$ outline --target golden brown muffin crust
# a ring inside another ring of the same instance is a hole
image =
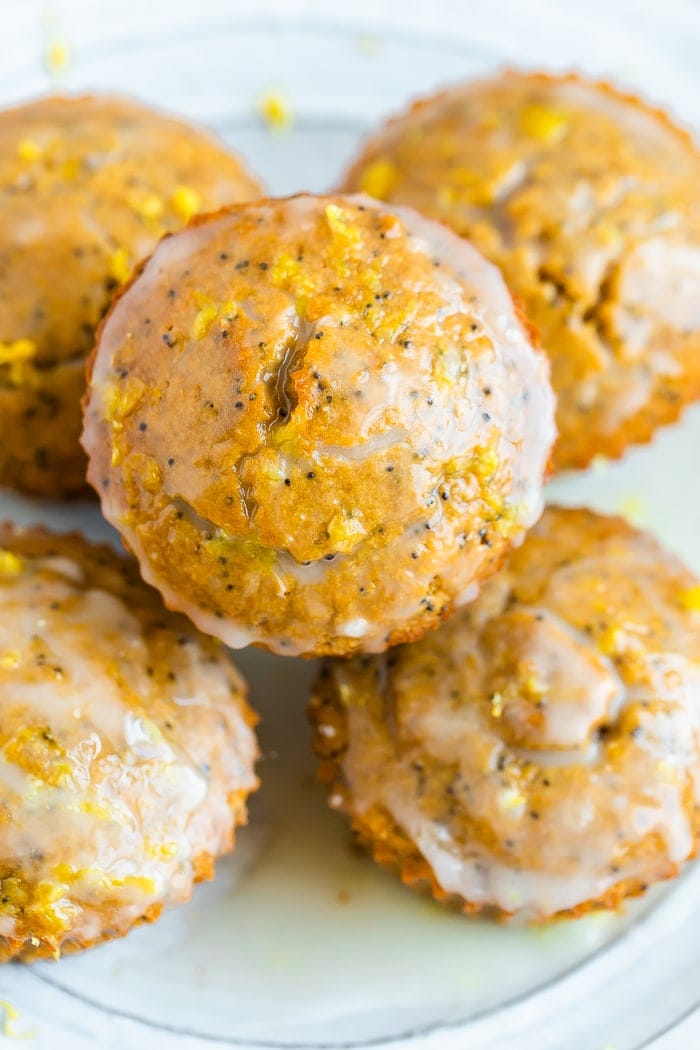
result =
[[[496,269],[449,231],[407,212],[397,215],[365,199],[300,197],[232,208],[164,241],[110,313],[100,333],[85,410],[84,443],[91,457],[90,480],[100,493],[104,512],[138,556],[144,573],[176,607],[234,647],[253,642],[290,654],[345,653],[416,638],[474,592],[479,580],[496,569],[509,545],[539,513],[542,477],[552,438],[552,401],[543,356],[534,351]]]
[[[258,196],[261,188],[236,159],[207,134],[124,98],[90,97],[45,98],[0,113],[0,483],[43,495],[73,495],[85,489],[85,459],[80,447],[80,401],[84,388],[84,362],[93,345],[95,328],[106,309],[113,291],[128,278],[135,263],[149,253],[163,233],[180,228],[195,212]]]
[[[469,83],[416,103],[406,114],[391,121],[368,144],[345,178],[345,189],[360,189],[390,202],[408,204],[451,225],[501,268],[510,287],[522,297],[527,313],[537,325],[552,365],[552,382],[559,401],[557,421],[560,437],[553,456],[556,469],[586,466],[594,455],[620,456],[631,442],[648,441],[658,425],[675,421],[685,405],[700,397],[700,228],[700,156],[690,137],[660,111],[610,87],[575,77],[507,72],[490,80]]]
[[[245,685],[218,644],[198,634],[184,618],[166,612],[158,595],[142,583],[135,564],[103,546],[91,546],[78,535],[56,536],[36,527],[22,532],[3,524],[0,535],[0,959],[56,957],[126,933],[135,923],[154,920],[164,906],[188,899],[194,882],[212,876],[214,859],[232,848],[235,827],[246,820],[246,797],[256,787],[254,717],[245,700]]]
[[[501,573],[486,584],[480,597],[432,635],[381,657],[326,662],[310,705],[322,780],[329,785],[332,805],[347,813],[358,836],[380,862],[399,872],[403,880],[469,910],[493,909],[507,915],[520,912],[542,919],[561,913],[580,914],[594,906],[609,907],[678,872],[680,865],[697,851],[700,822],[700,591],[692,575],[652,539],[621,521],[587,512],[549,508]]]

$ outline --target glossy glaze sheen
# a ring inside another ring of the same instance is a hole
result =
[[[85,460],[79,445],[80,401],[84,388],[85,361],[94,343],[94,333],[115,289],[128,278],[134,265],[148,254],[163,233],[181,227],[193,213],[258,196],[260,187],[237,161],[204,132],[123,99],[107,97],[46,98],[0,113],[0,483],[40,494],[71,494],[85,487]]]
[[[77,536],[57,537],[39,530],[17,533],[7,526],[0,528],[0,957],[57,955],[127,931],[136,921],[155,918],[162,907],[189,898],[195,880],[211,876],[213,859],[232,848],[234,825],[245,820],[245,798],[256,784],[253,766],[257,748],[243,682],[217,644],[197,634],[184,618],[165,612],[157,594],[140,582],[135,565],[102,547],[93,547]]]
[[[233,647],[256,643],[285,654],[345,653],[360,649],[376,651],[424,632],[452,608],[475,596],[480,580],[495,571],[509,546],[540,514],[542,478],[553,437],[553,401],[544,357],[533,349],[498,272],[453,233],[404,209],[397,215],[366,199],[300,197],[233,208],[164,241],[110,313],[99,338],[85,413],[84,445],[90,457],[89,480],[100,494],[104,512],[138,556],[144,575],[161,590],[167,602]]]
[[[407,204],[452,226],[495,262],[537,326],[552,365],[552,382],[558,397],[558,441],[553,458],[557,469],[585,466],[596,453],[619,456],[630,442],[649,440],[656,426],[676,420],[683,406],[700,396],[700,210],[696,188],[700,179],[700,156],[688,137],[661,114],[604,86],[571,78],[508,72],[492,79],[465,84],[419,103],[384,128],[368,145],[348,174],[344,188],[364,190],[393,203]]]
[[[486,584],[479,599],[429,637],[381,657],[327,663],[312,708],[324,778],[332,784],[331,803],[344,810],[379,859],[398,867],[406,881],[426,881],[437,895],[456,898],[469,909],[489,907],[546,918],[563,911],[580,911],[596,902],[610,905],[673,873],[696,851],[700,822],[700,595],[692,575],[651,539],[618,519],[550,507],[502,572]]]

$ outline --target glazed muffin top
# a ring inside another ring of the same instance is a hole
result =
[[[22,531],[0,526],[0,751],[0,958],[52,954],[123,932],[138,919],[156,914],[162,905],[188,898],[194,880],[211,872],[212,859],[231,847],[233,826],[245,817],[245,796],[257,785],[253,767],[257,749],[244,684],[219,644],[198,634],[185,618],[166,612],[159,595],[140,580],[136,563],[76,535],[56,536],[37,528]]]
[[[544,357],[533,349],[498,272],[461,238],[407,209],[396,213],[368,199],[300,197],[233,207],[163,241],[107,317],[98,340],[85,410],[84,445],[90,458],[89,479],[102,498],[103,510],[140,559],[142,571],[173,606],[234,647],[254,642],[291,655],[375,650],[422,633],[454,606],[466,601],[540,512],[542,478],[553,437],[553,401]]]
[[[127,99],[109,96],[47,97],[0,112],[0,383],[31,383],[32,372],[88,353],[93,346],[94,332],[114,290],[129,277],[133,265],[150,252],[163,233],[181,227],[193,214],[259,195],[260,187],[243,166],[207,133]]]
[[[426,878],[438,895],[455,897],[471,908],[494,907],[506,913],[525,912],[543,917],[596,904],[614,905],[623,897],[677,872],[679,864],[696,852],[700,830],[700,588],[690,572],[648,535],[622,521],[583,510],[548,509],[500,574],[487,581],[478,599],[421,641],[379,657],[328,662],[312,709],[325,778],[332,784],[332,802],[349,813],[361,835],[408,877]]]
[[[659,112],[608,87],[572,77],[507,72],[492,79],[464,84],[422,101],[391,122],[372,139],[346,176],[344,188],[363,190],[385,201],[410,205],[451,225],[501,268],[511,289],[522,297],[528,314],[538,327],[552,366],[552,381],[558,400],[559,440],[553,456],[556,468],[585,466],[596,453],[618,456],[630,442],[648,440],[657,424],[675,420],[684,405],[700,395],[700,156],[689,137]]]

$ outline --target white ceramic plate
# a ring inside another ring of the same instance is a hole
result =
[[[619,916],[596,916],[543,929],[501,927],[463,919],[409,893],[349,847],[347,832],[315,784],[303,708],[313,666],[249,651],[238,658],[251,683],[253,704],[262,712],[262,786],[234,857],[220,864],[216,882],[198,890],[193,903],[118,942],[61,962],[0,971],[0,996],[21,1012],[11,1031],[30,1033],[36,1048],[86,1048],[333,1047],[402,1045],[477,1050],[617,1050],[700,1045],[697,1003],[700,991],[700,870],[689,870],[682,880]],[[67,0],[0,4],[0,105],[49,89],[120,89],[213,126],[246,157],[274,193],[327,188],[337,177],[365,131],[416,94],[505,63],[558,68],[577,67],[632,85],[700,128],[697,64],[700,7],[693,3],[588,2],[586,7],[539,0],[493,0],[478,6],[445,0],[270,2],[146,0]],[[700,487],[697,482],[700,410],[616,466],[556,481],[550,496],[632,515],[700,570]],[[80,528],[98,538],[114,536],[92,506],[60,506],[24,501],[0,496],[0,516]],[[281,92],[293,115],[292,131],[273,135],[256,116],[258,100],[269,91]],[[60,59],[64,47],[71,53],[64,71],[44,67],[47,50]]]

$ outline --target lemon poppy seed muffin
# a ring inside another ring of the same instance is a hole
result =
[[[352,166],[344,182],[345,190],[361,189],[390,203],[407,204],[454,227],[500,267],[511,290],[521,297],[551,361],[559,437],[554,454],[555,469],[586,466],[595,454],[618,457],[630,443],[648,441],[658,425],[676,421],[684,406],[700,396],[700,154],[686,133],[673,125],[667,116],[609,87],[574,77],[508,72],[490,79],[463,84],[420,102],[379,131]]]
[[[194,881],[211,877],[215,858],[232,848],[235,826],[246,821],[246,796],[257,786],[253,768],[257,747],[244,683],[217,642],[199,635],[185,618],[166,612],[157,593],[141,582],[136,565],[105,547],[91,545],[77,535],[57,536],[36,528],[22,531],[0,526],[0,878],[0,959],[55,957],[125,933],[137,922],[155,920],[163,907],[189,899]]]
[[[101,497],[103,511],[139,559],[144,577],[161,590],[166,602],[233,647],[254,643],[287,655],[373,651],[420,635],[468,599],[540,513],[542,480],[553,438],[553,400],[544,356],[535,351],[498,272],[461,238],[407,209],[396,213],[367,199],[300,197],[235,206],[163,241],[113,307],[99,334],[85,408],[84,446],[90,458],[89,479]]]
[[[379,862],[397,871],[405,882],[470,911],[488,910],[546,920],[559,913],[580,914],[595,906],[610,907],[677,873],[681,864],[696,853],[700,831],[700,586],[690,573],[650,537],[620,520],[585,511],[549,508],[501,572],[485,585],[479,598],[432,635],[382,656],[326,662],[310,706],[322,779],[329,785],[331,804],[347,814],[357,835]]]
[[[128,278],[133,265],[148,254],[163,233],[180,227],[195,213],[259,196],[259,186],[238,161],[207,134],[126,99],[107,97],[50,97],[0,112],[0,484],[41,495],[64,496],[85,492],[85,458],[79,443],[85,362],[94,342],[95,329],[115,289]]]

